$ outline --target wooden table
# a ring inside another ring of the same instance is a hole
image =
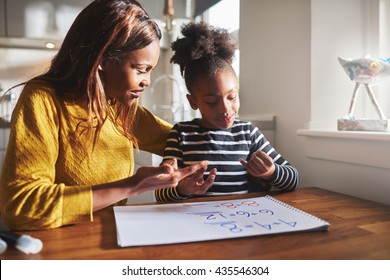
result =
[[[200,259],[220,260],[249,259],[285,260],[292,259],[305,260],[309,259],[318,260],[330,259],[334,260],[345,259],[351,260],[360,259],[390,259],[390,206],[377,203],[313,187],[302,187],[293,192],[287,193],[271,193],[274,197],[291,205],[316,216],[330,223],[329,231],[299,232],[221,240],[178,244],[134,247],[121,248],[117,246],[116,231],[113,211],[111,207],[95,213],[94,222],[85,223],[49,230],[24,232],[43,241],[44,247],[40,254],[32,255],[26,255],[12,248],[0,255],[0,259],[55,259],[59,260],[72,259],[124,259],[128,260],[133,259],[193,260]],[[234,199],[264,195],[264,193],[254,193],[246,195],[208,198],[210,200]]]

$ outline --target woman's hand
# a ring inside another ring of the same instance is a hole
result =
[[[248,162],[242,159],[240,159],[240,163],[244,166],[251,175],[255,177],[260,177],[264,179],[270,179],[274,173],[275,171],[275,165],[272,158],[269,156],[264,152],[260,150],[258,150],[253,154],[251,158]]]
[[[177,168],[177,163],[176,158],[165,162],[158,167],[148,166],[140,167],[134,175],[118,181],[93,186],[92,190],[93,196],[93,211],[96,211],[130,196],[134,196],[146,191],[151,191],[157,189],[176,187],[180,181],[188,178],[189,182],[199,181],[199,176],[207,169],[208,161],[203,161],[199,163],[180,169]],[[213,176],[208,176],[211,178],[205,182],[203,187],[206,188],[208,184],[212,185],[213,180]],[[194,177],[188,177],[194,174]]]
[[[198,174],[202,173],[207,169],[208,161],[203,161],[199,163],[191,165],[181,169],[177,169],[177,163],[176,159],[172,159],[164,162],[158,167],[152,167],[148,166],[139,168],[132,178],[135,180],[135,186],[136,187],[132,188],[131,195],[136,195],[143,192],[152,190],[172,187],[176,187],[180,181],[194,174]]]

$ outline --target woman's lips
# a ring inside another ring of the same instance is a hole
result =
[[[140,94],[138,93],[132,92],[132,97],[135,98],[135,99],[140,97]]]
[[[135,99],[140,97],[140,94],[144,91],[142,90],[135,90],[137,91],[132,91],[131,93],[133,98],[135,98]]]

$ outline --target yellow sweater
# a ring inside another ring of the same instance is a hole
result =
[[[111,121],[107,120],[103,127],[93,152],[91,141],[81,135],[80,142],[75,142],[72,136],[80,119],[86,116],[86,110],[79,104],[65,102],[55,95],[54,90],[42,83],[29,83],[23,90],[14,111],[11,123],[11,131],[6,155],[1,175],[0,186],[0,208],[2,217],[7,226],[13,229],[27,229],[27,230],[59,227],[64,225],[93,220],[92,203],[92,186],[122,179],[132,175],[134,169],[133,146],[131,142],[117,131]],[[139,105],[137,112],[135,134],[139,140],[139,149],[162,155],[171,125],[153,115]],[[89,143],[87,150],[79,143]]]

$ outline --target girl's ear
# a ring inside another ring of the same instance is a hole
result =
[[[99,64],[98,69],[99,71],[103,71],[103,68],[101,64]]]
[[[192,95],[188,94],[186,95],[188,102],[189,100],[190,105],[193,110],[197,110],[198,108],[197,104],[196,106],[196,101],[194,97]]]

